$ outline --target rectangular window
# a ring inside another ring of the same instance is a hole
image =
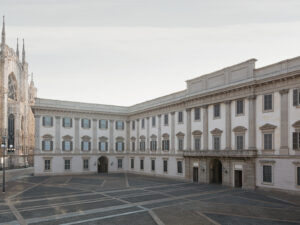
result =
[[[196,137],[198,138],[195,138],[195,150],[200,150],[200,137]]]
[[[198,107],[194,109],[194,120],[200,120],[200,108]]]
[[[102,129],[107,129],[108,127],[108,121],[103,119],[99,120],[99,128]]]
[[[132,130],[135,130],[135,121],[132,121]]]
[[[144,170],[144,160],[142,158],[140,161],[140,169],[143,170]]]
[[[82,141],[82,149],[81,150],[85,151],[89,151],[91,146],[90,142],[88,141]]]
[[[166,174],[168,171],[168,160],[163,160],[163,169]]]
[[[155,127],[156,125],[156,117],[154,115],[152,118],[152,127]]]
[[[183,140],[184,139],[180,138],[178,140],[178,150],[183,150]]]
[[[237,100],[236,103],[236,114],[239,115],[244,114],[244,101],[242,100]]]
[[[263,165],[263,182],[272,183],[272,166],[268,165]]]
[[[300,89],[294,89],[293,92],[293,106],[299,106],[300,104]]]
[[[150,140],[150,150],[157,150],[157,141],[156,140],[152,140],[151,142]]]
[[[236,138],[236,146],[237,150],[241,150],[244,149],[244,136],[242,135],[237,135]]]
[[[44,170],[47,171],[51,169],[51,161],[49,160],[45,160]]]
[[[70,141],[63,141],[63,150],[66,151],[71,151],[72,149],[72,142]]]
[[[300,167],[297,167],[297,185],[300,185]]]
[[[118,159],[117,163],[118,161],[118,169],[122,169],[123,159]]]
[[[124,130],[124,122],[122,121],[116,121],[116,130]]]
[[[145,141],[141,141],[140,144],[140,149],[141,151],[145,151]]]
[[[215,104],[214,107],[214,118],[219,118],[220,116],[220,104]]]
[[[53,125],[53,117],[49,116],[44,116],[43,119],[43,126],[50,127],[54,126]]]
[[[214,150],[220,150],[220,137],[218,136],[213,136],[213,142]]]
[[[263,134],[264,136],[264,150],[272,150],[273,148],[272,144],[273,140],[272,142],[272,137],[273,135],[269,133],[265,134]]]
[[[63,119],[63,127],[67,128],[71,128],[72,126],[72,118],[66,117],[64,118]]]
[[[84,170],[88,170],[89,168],[89,160],[88,159],[84,159],[83,162],[83,168]]]
[[[163,140],[162,143],[162,150],[169,150],[169,140]]]
[[[132,151],[135,151],[135,142],[133,140],[132,145]]]
[[[50,170],[51,168],[51,164],[49,163],[51,163],[50,159],[46,159],[45,162],[45,170]]]
[[[177,161],[177,172],[178,174],[182,174],[182,161]]]
[[[53,141],[49,140],[44,140],[42,143],[42,150],[49,151],[53,150]]]
[[[145,119],[143,117],[142,122],[141,126],[143,130],[145,127]]]
[[[131,158],[131,169],[134,169],[134,158]]]
[[[299,150],[300,148],[300,132],[293,132],[293,141],[292,139],[293,145],[293,150]]]
[[[165,114],[164,117],[164,125],[167,126],[169,122],[168,119],[169,119],[168,114]]]
[[[154,171],[155,171],[155,160],[153,158],[151,161],[151,170]]]
[[[120,141],[116,143],[116,150],[119,151],[123,151],[124,149],[124,143]]]
[[[90,128],[91,127],[91,123],[90,119],[85,119],[87,118],[81,120],[81,127],[84,128]]]
[[[102,151],[107,151],[108,149],[108,142],[104,141],[100,142],[99,143],[99,150]]]
[[[181,111],[179,112],[178,113],[178,123],[183,123],[183,112]]]
[[[268,111],[273,109],[273,101],[272,103],[273,99],[273,95],[271,94],[266,94],[268,95],[264,95],[264,111]]]
[[[65,170],[70,170],[71,168],[71,161],[68,159],[64,160],[64,163],[65,161],[64,166]]]

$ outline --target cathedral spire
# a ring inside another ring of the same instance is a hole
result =
[[[5,16],[3,16],[3,20],[2,31],[2,43],[1,41],[2,45],[5,45],[5,38],[6,40],[5,35]]]
[[[31,73],[31,79],[30,86],[34,86],[33,75],[33,73]]]
[[[18,39],[17,37],[17,41],[16,54],[19,59],[19,48]]]
[[[25,45],[24,40],[23,38],[23,43],[22,56],[22,64],[25,64]]]

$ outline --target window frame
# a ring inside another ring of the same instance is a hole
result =
[[[220,119],[221,117],[221,103],[217,103],[213,105],[213,119]],[[216,115],[216,107],[218,107],[218,115]]]
[[[151,171],[154,172],[155,172],[156,168],[156,164],[155,166],[156,162],[155,163],[156,159],[152,158],[151,161]]]
[[[244,116],[245,114],[245,100],[243,99],[238,99],[234,102],[236,103],[235,107],[236,105],[235,109],[236,107],[236,116]],[[242,104],[242,112],[239,112],[239,102],[243,103]]]
[[[164,126],[168,126],[169,124],[169,114],[164,114]]]
[[[134,164],[135,159],[133,158],[131,158],[130,167],[132,169],[134,169],[134,166],[135,162]]]
[[[71,171],[71,159],[69,158],[64,158],[64,171]],[[68,161],[68,165],[67,163]]]
[[[164,173],[168,173],[168,159],[163,159],[163,171]]]
[[[123,158],[117,158],[117,169],[123,169]]]
[[[53,116],[46,115],[42,117],[42,126],[48,128],[53,127]],[[47,124],[47,120],[45,119],[50,119],[50,124],[51,125]]]
[[[88,171],[90,166],[89,165],[90,160],[86,158],[84,158],[83,161],[83,170]],[[87,167],[85,167],[86,165],[85,161],[86,163],[87,161]]]
[[[184,118],[183,120],[184,115],[183,111],[178,111],[178,121],[177,119],[178,123],[179,124],[183,124],[184,122]]]
[[[201,121],[201,108],[199,107],[195,107],[194,110],[194,121]],[[198,110],[198,114],[197,112]]]
[[[273,165],[269,164],[263,164],[262,167],[262,184],[269,185],[273,185],[274,181],[274,173],[273,169],[274,171]],[[270,172],[271,170],[271,178],[270,176],[271,181],[266,181],[264,178],[264,167],[269,167],[271,168]]]
[[[71,117],[63,117],[62,120],[62,124],[63,128],[72,128],[73,126],[73,122]],[[66,119],[69,119],[70,121],[69,125],[67,127],[66,123]]]
[[[274,93],[270,93],[262,95],[263,100],[262,101],[262,105],[263,113],[273,112],[274,110]],[[272,108],[270,109],[265,109],[265,97],[267,96],[271,96],[271,100]]]
[[[213,135],[212,137],[213,143],[212,144],[213,150],[219,151],[220,149],[221,151],[221,135]],[[218,142],[219,148],[216,148],[215,143],[216,143],[215,140],[217,138],[220,140]]]
[[[141,158],[140,161],[140,170],[144,170],[144,158]]]
[[[104,119],[100,119],[99,122],[99,129],[104,130],[108,129],[108,120]],[[103,128],[103,126],[105,122],[105,126]]]
[[[183,160],[179,159],[181,160],[177,160],[176,165],[177,163],[177,173],[178,175],[182,175],[183,173]],[[181,167],[179,167],[179,165],[180,163]]]

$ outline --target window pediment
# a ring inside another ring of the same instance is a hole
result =
[[[102,137],[99,137],[99,139],[101,142],[105,142],[109,139],[108,138],[104,136],[100,136]]]
[[[53,136],[49,134],[46,134],[41,137],[44,139],[52,139],[53,137]]]
[[[179,132],[175,135],[178,137],[184,137],[186,135],[182,132]]]
[[[265,124],[259,128],[261,129],[259,130],[274,130],[277,126],[267,123]]]
[[[246,128],[242,126],[238,126],[234,128],[233,131],[233,132],[240,133],[245,133],[247,129],[248,128]]]
[[[165,133],[162,135],[163,139],[169,139],[169,134]]]
[[[134,137],[129,138],[132,140],[130,141],[135,141],[137,139]]]
[[[71,140],[73,137],[69,135],[66,135],[62,137],[64,141],[65,140]]]
[[[116,141],[124,141],[124,138],[120,136],[118,136],[117,138],[116,136]]]
[[[216,128],[212,130],[211,133],[211,134],[216,135],[221,135],[223,131],[217,128]]]
[[[292,126],[295,128],[300,129],[300,120],[296,121],[295,124],[294,122]]]
[[[141,140],[145,140],[147,138],[143,135],[141,135],[140,138]]]
[[[82,140],[85,141],[90,141],[91,137],[90,137],[86,135],[82,137]]]
[[[154,134],[152,134],[150,138],[153,139],[157,139],[157,136]]]
[[[192,132],[192,135],[197,136],[198,136],[202,135],[202,132],[200,130],[196,130]]]

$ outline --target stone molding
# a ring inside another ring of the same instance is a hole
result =
[[[224,132],[218,128],[214,128],[216,129],[213,129],[210,133],[213,135],[220,135]]]
[[[242,126],[236,126],[232,131],[236,133],[245,133],[247,130],[248,129]]]
[[[178,137],[184,137],[186,135],[184,133],[180,132],[179,132],[175,135]]]
[[[267,123],[265,124],[258,129],[262,130],[272,130],[276,129],[277,126]]]
[[[300,120],[297,121],[292,124],[292,125],[294,128],[299,129],[300,129]]]
[[[202,134],[203,133],[199,130],[196,130],[192,132],[192,135],[197,136],[201,136]]]

